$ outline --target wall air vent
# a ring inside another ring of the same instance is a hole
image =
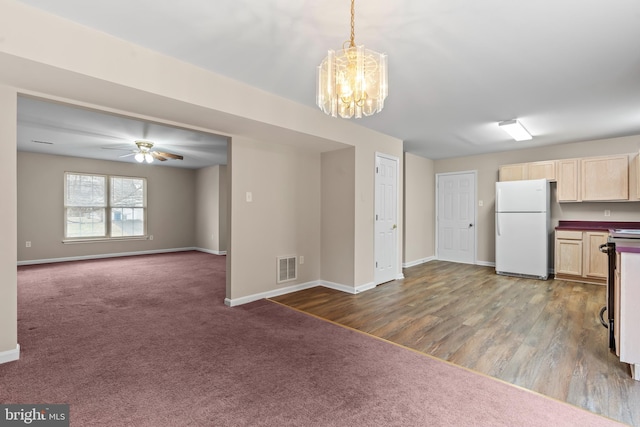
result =
[[[287,257],[277,257],[277,283],[280,283],[295,280],[297,277],[297,256],[289,256]]]

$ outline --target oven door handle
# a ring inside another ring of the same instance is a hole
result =
[[[604,312],[607,311],[607,307],[605,306],[603,307],[602,307],[599,313],[599,319],[601,323],[604,327],[608,329],[609,327],[607,323],[604,319]]]

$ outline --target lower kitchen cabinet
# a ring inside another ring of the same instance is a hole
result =
[[[582,270],[583,252],[582,231],[557,230],[556,232],[555,249],[555,275],[557,279],[561,276],[582,277]]]
[[[591,283],[602,284],[606,284],[608,263],[606,254],[600,252],[599,247],[602,244],[607,242],[608,233],[604,232],[571,230],[556,230],[555,243],[555,259],[554,266],[556,279],[577,281]]]
[[[598,279],[606,283],[608,271],[608,260],[606,254],[602,253],[599,248],[602,245],[607,243],[608,236],[607,232],[590,232],[583,232],[583,276],[585,277]]]

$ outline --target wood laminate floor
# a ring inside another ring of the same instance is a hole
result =
[[[387,283],[360,294],[352,295],[322,287],[317,287],[274,298],[272,300],[338,323],[382,338],[589,410],[634,426],[640,426],[640,383],[631,379],[629,367],[608,350],[607,330],[599,323],[598,314],[606,299],[604,286],[557,280],[544,281],[495,275],[494,268],[439,261],[434,261],[404,270],[405,279]]]

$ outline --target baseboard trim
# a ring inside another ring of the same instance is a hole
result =
[[[228,307],[233,307],[249,303],[263,299],[267,299],[318,286],[322,286],[327,288],[336,290],[350,294],[357,294],[374,288],[377,286],[373,282],[364,284],[356,287],[355,288],[347,285],[322,280],[318,280],[286,287],[233,299],[225,298],[224,302]]]
[[[438,259],[434,256],[430,257],[424,258],[413,261],[407,262],[408,263],[403,263],[402,268],[407,268],[419,265],[428,262]]]
[[[374,289],[377,285],[373,282],[370,282],[365,284],[357,286],[355,289],[355,293],[359,293],[364,292],[368,290]]]
[[[350,286],[333,282],[328,281],[320,280],[318,284],[327,288],[332,289],[351,294],[355,294],[358,293],[358,290],[352,286]]]
[[[198,251],[215,255],[225,255],[228,253],[225,251],[218,251],[202,248],[193,248]]]
[[[275,297],[293,292],[310,288],[321,285],[320,281],[313,281],[300,284],[294,285],[265,292],[250,295],[243,297],[233,299],[225,298],[224,302],[226,306],[232,307],[249,303],[263,299]]]
[[[19,360],[20,350],[20,346],[21,345],[17,344],[16,349],[0,352],[0,364],[2,364],[10,362]]]
[[[131,252],[112,253],[81,256],[57,258],[33,260],[17,261],[17,266],[27,265],[31,265],[51,263],[97,259],[131,256],[157,254],[164,253],[188,251],[199,250],[198,248],[192,247],[187,247],[183,248],[176,248],[152,250]]]
[[[476,261],[476,265],[484,266],[489,267],[495,267],[495,262],[480,261]]]

